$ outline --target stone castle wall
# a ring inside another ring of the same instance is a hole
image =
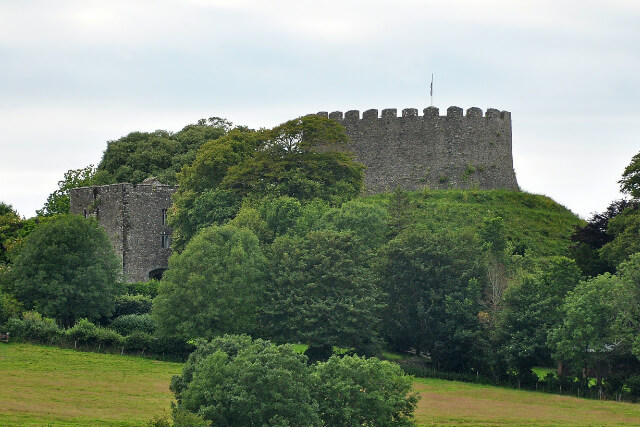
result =
[[[449,107],[446,116],[440,116],[438,107],[428,107],[423,110],[423,115],[419,117],[417,108],[404,109],[399,118],[396,109],[383,109],[381,115],[374,109],[365,111],[360,117],[360,111],[334,112],[321,112],[317,115],[334,119],[344,126],[351,140],[350,150],[354,152],[356,159],[365,165],[365,185],[367,194],[392,191],[398,187],[411,190],[424,188],[443,189],[450,188],[507,189],[518,190],[518,185],[513,167],[512,152],[511,113],[489,108],[485,115],[480,108],[469,108],[464,115],[460,107]]]
[[[168,210],[171,206],[171,194],[176,191],[176,187],[157,183],[132,185],[127,183],[92,187],[84,187],[72,189],[70,194],[71,206],[71,213],[96,217],[99,223],[106,231],[116,252],[122,263],[124,279],[129,282],[146,280],[161,273],[168,268],[168,259],[172,249],[162,247],[163,235],[170,240],[171,230],[163,220],[163,210]]]

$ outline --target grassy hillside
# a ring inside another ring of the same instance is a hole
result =
[[[415,379],[414,388],[422,396],[416,412],[417,425],[453,425],[476,426],[496,425],[541,426],[587,426],[640,425],[640,405],[636,404],[581,399],[573,397],[472,384],[432,379]]]
[[[182,364],[155,361],[141,358],[108,354],[87,353],[50,347],[14,343],[0,345],[0,425],[8,425],[121,426],[141,426],[155,416],[170,412],[170,403],[173,396],[168,387],[172,376],[181,372]]]
[[[169,411],[171,395],[168,389],[170,377],[180,372],[182,365],[125,356],[79,352],[55,348],[25,344],[2,344],[0,350],[0,425],[107,426],[141,426],[155,416]],[[640,425],[640,405],[627,403],[605,402],[434,379],[416,379],[413,386],[422,396],[416,412],[417,425],[583,425]]]
[[[441,226],[461,227],[466,226],[478,228],[485,217],[503,217],[508,237],[517,243],[524,244],[528,253],[535,256],[566,255],[570,242],[569,238],[575,225],[584,225],[585,221],[581,220],[569,210],[548,197],[521,192],[502,190],[426,190],[415,192],[409,192],[412,208],[412,214],[416,222]],[[391,194],[381,194],[363,198],[371,203],[388,204]]]

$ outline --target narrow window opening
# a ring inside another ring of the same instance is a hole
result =
[[[162,209],[162,224],[163,226],[167,225],[167,209]]]
[[[162,233],[161,238],[161,248],[166,249],[170,248],[169,247],[169,235],[166,233]]]
[[[87,211],[85,208],[83,211],[84,218],[87,218]]]

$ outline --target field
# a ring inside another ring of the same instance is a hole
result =
[[[170,412],[171,393],[168,389],[171,377],[181,372],[181,364],[155,361],[134,357],[106,354],[89,353],[25,344],[0,344],[0,425],[15,426],[23,425],[30,426],[52,425],[59,426],[142,426],[155,416]]]
[[[135,357],[78,352],[70,350],[24,344],[2,344],[0,350],[0,425],[55,426],[141,426],[155,416],[168,413],[172,396],[168,389],[171,376],[180,372],[181,364],[154,361]],[[492,425],[640,425],[640,405],[579,399],[570,397],[432,379],[416,379],[414,387],[422,396],[416,414],[418,425],[462,425],[469,426]]]
[[[640,425],[640,404],[605,402],[549,394],[441,380],[429,379],[416,379],[413,386],[422,396],[416,415],[419,425],[453,425],[476,426],[496,425],[541,426],[572,426]]]

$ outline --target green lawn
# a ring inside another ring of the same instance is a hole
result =
[[[181,364],[155,361],[136,357],[82,352],[42,346],[12,343],[0,345],[0,425],[111,426],[141,426],[155,416],[169,413],[172,394],[168,389],[171,377],[181,372]]]
[[[34,345],[13,343],[0,345],[0,425],[17,426],[141,426],[156,415],[168,414],[172,395],[168,389],[171,376],[181,372],[181,364],[155,361],[136,357],[90,353]],[[606,402],[434,379],[416,379],[413,388],[422,395],[416,414],[418,425],[463,425],[468,426],[501,425],[570,425],[591,426],[614,425],[640,425],[640,405],[626,403]]]

